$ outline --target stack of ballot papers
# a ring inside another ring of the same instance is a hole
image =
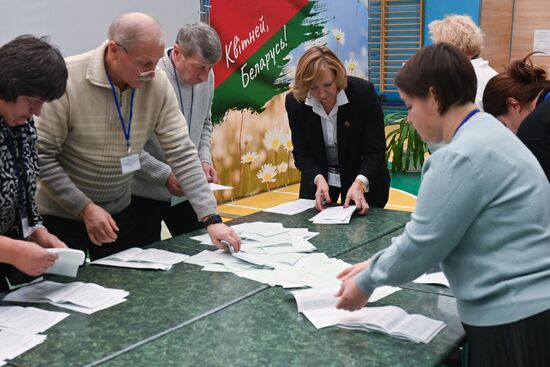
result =
[[[339,299],[333,296],[338,290],[334,288],[317,290],[311,289],[292,292],[296,300],[299,312],[303,313],[314,326],[318,329],[330,326],[337,326],[342,328],[365,331],[376,331],[400,338],[407,339],[419,343],[428,343],[446,326],[444,322],[432,319],[422,315],[414,314],[409,314],[401,308],[394,306],[372,307],[366,307],[354,312],[339,310],[334,307]],[[398,290],[391,287],[380,287],[375,290],[369,299],[369,303],[382,298]],[[382,292],[376,295],[377,291]]]
[[[280,223],[254,222],[234,225],[232,227],[242,240],[240,253],[229,253],[222,250],[214,251],[204,251],[189,258],[184,262],[202,266],[204,271],[231,272],[238,276],[273,286],[281,286],[287,288],[316,287],[340,284],[335,275],[351,265],[335,258],[330,258],[323,253],[311,253],[317,249],[308,241],[319,233],[311,232],[306,228],[286,228]],[[191,238],[207,245],[213,245],[208,235],[207,234]]]
[[[356,208],[356,205],[350,205],[347,209],[342,206],[329,207],[323,210],[309,220],[316,224],[349,224],[352,215]]]
[[[425,284],[435,284],[444,286],[448,288],[450,288],[449,283],[446,277],[443,272],[436,272],[434,273],[427,273],[422,275],[413,281],[414,283]]]
[[[134,247],[106,257],[98,260],[92,261],[91,264],[131,268],[168,270],[172,268],[172,266],[185,260],[190,256],[182,254],[156,249],[143,249]]]
[[[125,297],[129,295],[129,292],[119,289],[106,288],[93,283],[88,283],[76,282],[65,284],[48,281],[42,281],[44,282],[34,283],[7,294],[4,298],[5,301],[39,303],[49,303],[56,306],[88,314],[96,312],[126,301]]]
[[[297,214],[311,208],[315,208],[315,200],[307,199],[299,199],[292,201],[288,202],[269,208],[263,210],[263,211],[273,213],[288,215],[292,215]]]
[[[53,266],[48,269],[45,273],[52,274],[61,275],[71,277],[76,277],[78,270],[79,266],[84,264],[85,258],[85,253],[81,250],[66,248],[47,248],[46,250],[50,252],[58,254],[58,257]]]
[[[26,308],[18,306],[0,306],[0,367],[3,361],[14,358],[46,340],[46,335],[38,335],[68,316],[68,313],[47,311],[31,307]]]

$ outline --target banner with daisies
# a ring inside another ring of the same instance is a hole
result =
[[[211,24],[218,32],[222,45],[222,59],[214,69],[216,85],[212,111],[212,116],[215,126],[213,136],[213,160],[223,183],[234,187],[233,192],[223,192],[218,194],[221,201],[253,194],[299,181],[299,171],[294,167],[290,134],[284,103],[284,95],[290,87],[297,61],[306,48],[314,44],[326,44],[336,52],[348,68],[348,73],[359,76],[366,76],[367,64],[367,0],[342,0],[337,2],[328,0],[309,1],[305,0],[257,0],[253,1],[235,0],[211,0]]]

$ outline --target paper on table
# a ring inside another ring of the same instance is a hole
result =
[[[75,282],[66,284],[58,283],[50,281],[44,281],[39,283],[33,284],[19,289],[8,294],[4,298],[5,301],[24,302],[49,303],[53,305],[89,314],[122,302],[129,292],[119,289],[105,288],[96,284],[90,283]]]
[[[295,291],[292,292],[296,300],[298,311],[301,312],[324,308],[330,308],[336,310],[336,305],[341,298],[335,297],[339,287],[334,287],[313,288]],[[388,286],[377,287],[370,297],[368,303],[373,303],[381,299],[386,297],[395,292],[401,290],[401,288]]]
[[[307,199],[299,199],[292,201],[288,202],[269,208],[263,210],[263,211],[273,213],[288,215],[292,215],[297,214],[311,208],[315,207],[315,200]]]
[[[4,330],[0,330],[0,361],[12,359],[38,345],[45,341],[46,335],[26,333],[20,333],[10,330],[2,329]]]
[[[227,190],[232,190],[233,188],[234,187],[226,186],[214,183],[209,183],[209,186],[211,191]],[[171,199],[171,206],[174,206],[180,203],[188,200],[186,195],[182,195],[184,196],[172,196]]]
[[[356,208],[356,205],[350,205],[347,209],[342,206],[329,207],[323,210],[309,220],[317,224],[345,224],[349,223],[352,215]]]
[[[188,255],[152,248],[143,250],[145,249],[134,247],[92,262],[90,264],[125,267],[143,269],[154,269],[169,270],[172,266],[185,260],[190,257]]]
[[[78,267],[84,263],[85,257],[85,253],[80,250],[68,248],[47,248],[46,250],[50,252],[58,254],[58,258],[55,262],[54,265],[47,270],[46,273],[51,274],[64,275],[62,276],[75,277],[78,271]]]
[[[444,286],[448,288],[450,287],[447,279],[443,272],[437,272],[433,273],[430,273],[424,274],[417,278],[418,279],[413,280],[414,283],[427,284],[435,284]]]
[[[32,307],[10,306],[0,306],[0,329],[8,328],[18,332],[31,333],[39,333],[48,329],[70,315],[69,313],[48,311]]]

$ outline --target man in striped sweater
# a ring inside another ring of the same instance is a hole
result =
[[[176,94],[180,108],[186,119],[191,140],[197,148],[202,167],[209,182],[217,182],[217,173],[213,166],[211,150],[212,125],[211,118],[211,109],[214,92],[214,75],[212,68],[221,59],[221,43],[215,29],[204,23],[199,22],[186,25],[179,30],[174,46],[166,50],[158,65],[166,74]],[[164,221],[173,236],[192,231],[200,227],[197,215],[188,200],[171,206],[171,194],[178,195],[184,194],[164,185],[167,181],[174,178],[158,140],[154,136],[147,142],[142,159],[142,169],[135,174],[132,187],[132,200],[130,208],[132,213],[147,212],[149,217],[136,216],[136,223],[141,237],[148,242],[160,241],[161,221]]]
[[[178,100],[164,72],[155,72],[155,67],[164,50],[164,33],[159,23],[148,15],[141,13],[128,13],[118,17],[109,28],[109,39],[94,50],[66,59],[69,76],[66,93],[61,99],[45,105],[41,117],[37,120],[40,178],[37,201],[46,226],[71,247],[88,250],[92,259],[100,258],[132,246],[145,244],[135,234],[134,220],[129,210],[132,176],[140,167],[139,155],[148,139],[153,135],[157,137],[175,177],[187,195],[197,215],[205,224],[212,241],[221,247],[221,240],[227,241],[237,250],[241,241],[234,231],[222,223],[216,212],[216,202],[210,190],[195,148],[189,137],[185,119],[179,110]]]

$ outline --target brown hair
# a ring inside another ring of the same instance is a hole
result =
[[[325,46],[314,46],[305,51],[299,60],[297,65],[294,82],[292,89],[293,94],[298,101],[304,102],[309,90],[313,84],[321,74],[322,68],[329,68],[334,72],[336,85],[339,91],[347,87],[347,81],[345,68],[334,52]]]
[[[547,74],[544,69],[533,64],[530,57],[537,52],[533,52],[522,59],[511,62],[505,72],[500,73],[489,80],[485,88],[483,96],[483,102],[484,110],[496,117],[506,114],[507,110],[507,99],[511,97],[515,99],[522,104],[528,103],[534,100],[540,93],[544,89],[550,86],[549,82],[546,80]]]
[[[449,43],[439,43],[421,48],[400,70],[395,80],[395,85],[402,91],[409,95],[424,98],[428,95],[431,87],[438,98],[438,112],[442,114],[448,111],[452,106],[465,104],[469,102],[474,102],[477,88],[477,79],[472,64],[461,50]]]

